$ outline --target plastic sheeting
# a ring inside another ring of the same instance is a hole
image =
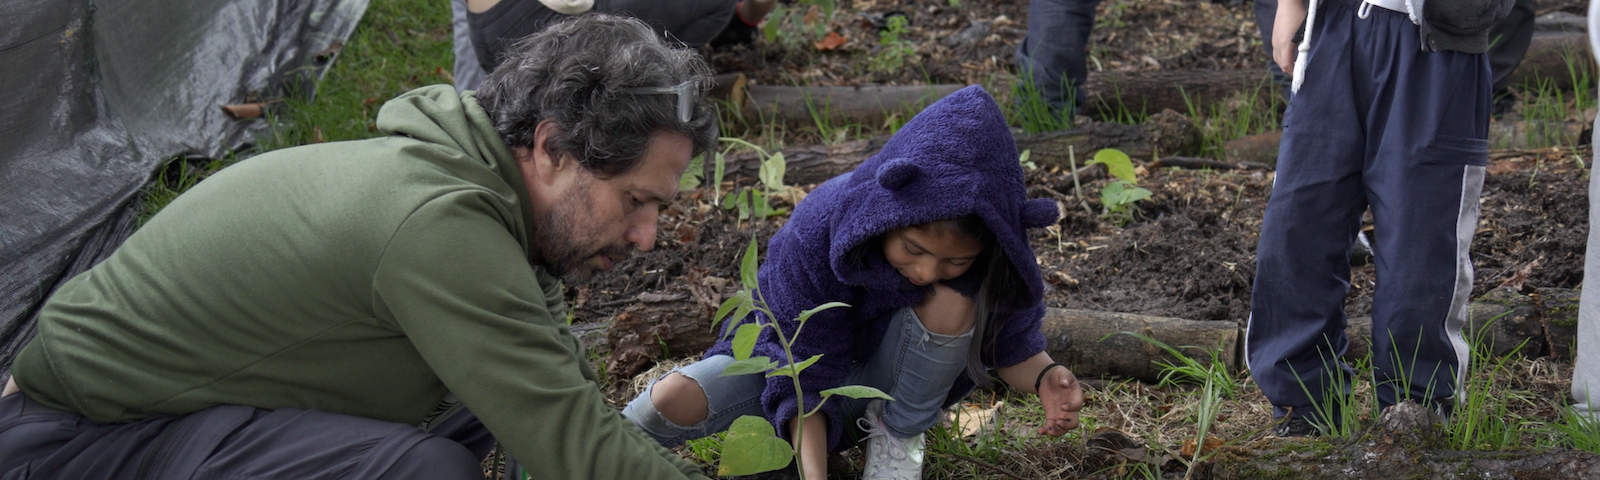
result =
[[[33,336],[33,320],[42,301],[61,282],[100,261],[133,230],[138,193],[166,160],[184,155],[218,158],[249,140],[251,131],[266,126],[260,121],[235,121],[224,115],[219,105],[280,97],[293,90],[308,92],[332,59],[323,53],[347,39],[367,7],[366,0],[0,0],[0,198],[0,372],[8,372],[14,354]]]

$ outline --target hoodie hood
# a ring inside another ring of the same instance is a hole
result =
[[[904,281],[894,269],[869,263],[882,262],[881,255],[867,255],[869,265],[864,265],[850,254],[866,242],[896,228],[971,215],[979,216],[996,237],[996,242],[1027,285],[1026,302],[1040,302],[1044,284],[1025,230],[1043,227],[1057,221],[1060,212],[1055,202],[1045,199],[1028,200],[1017,146],[1001,111],[990,95],[979,86],[968,86],[932,104],[903,126],[885,145],[883,149],[856,168],[852,173],[831,180],[821,188],[837,189],[830,243],[830,264],[836,276],[850,284],[867,285]],[[975,268],[962,277],[982,275]]]
[[[507,194],[506,201],[515,201],[522,214],[517,230],[525,249],[531,249],[530,241],[533,218],[527,186],[520,167],[489,116],[476,100],[474,91],[457,92],[449,85],[433,85],[412,90],[385,103],[378,113],[376,124],[378,131],[387,135],[402,136],[438,146],[442,154],[457,158],[474,166],[486,167],[500,182],[487,179],[476,180],[479,184],[501,183],[505,185],[484,185]]]

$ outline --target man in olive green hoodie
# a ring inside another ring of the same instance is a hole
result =
[[[0,402],[0,478],[483,478],[477,462],[496,440],[540,478],[573,479],[701,478],[697,468],[658,446],[605,404],[580,343],[567,330],[562,281],[579,281],[653,245],[659,207],[673,197],[691,156],[710,149],[717,135],[713,112],[702,100],[710,70],[693,52],[670,48],[639,20],[590,14],[556,26],[519,44],[476,94],[438,85],[409,92],[385,104],[376,120],[384,138],[306,146],[263,154],[218,172],[166,207],[101,264],[65,283],[41,309],[37,338],[19,354]]]

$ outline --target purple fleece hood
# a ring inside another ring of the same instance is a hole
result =
[[[864,270],[850,258],[850,252],[863,243],[895,228],[976,214],[982,218],[1027,286],[1026,304],[1042,300],[1043,280],[1028,241],[1026,229],[1048,226],[1060,218],[1056,202],[1046,199],[1026,200],[1024,174],[1013,137],[997,104],[981,86],[969,86],[944,98],[919,113],[888,141],[882,150],[849,173],[828,183],[842,182],[836,195],[829,255],[833,272],[847,283],[860,285],[892,280],[875,276],[898,273],[879,269]]]

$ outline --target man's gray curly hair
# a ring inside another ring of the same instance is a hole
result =
[[[710,68],[696,52],[670,44],[640,20],[626,17],[594,13],[581,15],[550,26],[518,42],[507,53],[507,58],[485,79],[476,97],[493,121],[501,137],[510,148],[533,145],[535,128],[544,118],[556,121],[560,128],[546,139],[546,152],[552,155],[569,154],[589,171],[603,178],[621,174],[637,165],[652,134],[661,129],[691,138],[694,156],[713,148],[718,134],[715,111],[703,98],[711,86]],[[677,94],[629,93],[624,89],[673,86],[692,81],[693,109],[689,121],[680,119]]]

